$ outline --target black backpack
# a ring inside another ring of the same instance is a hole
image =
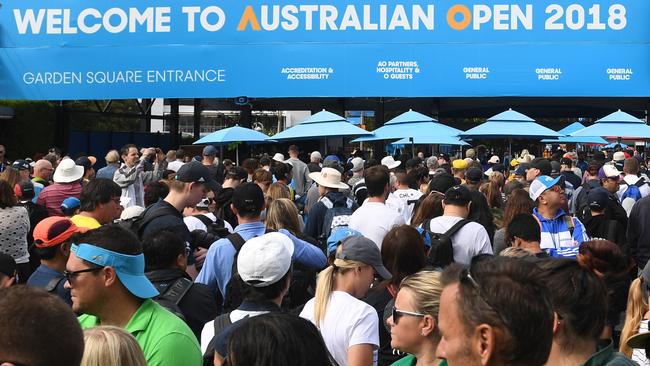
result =
[[[217,216],[215,223],[207,216],[203,214],[192,215],[201,221],[207,228],[207,232],[213,235],[217,238],[223,238],[227,237],[230,233],[225,226],[225,221]]]
[[[119,221],[119,225],[128,230],[132,232],[141,240],[143,239],[143,233],[146,226],[148,224],[155,219],[165,216],[170,215],[178,215],[179,213],[176,209],[166,206],[160,207],[156,207],[152,205],[147,208],[141,215],[131,218],[131,219]]]
[[[185,321],[185,318],[179,306],[180,302],[190,289],[193,284],[191,280],[184,277],[180,277],[170,284],[166,282],[153,283],[160,294],[152,299],[180,318]]]
[[[467,224],[472,221],[468,219],[463,219],[456,223],[445,233],[435,233],[430,230],[431,219],[427,219],[423,224],[423,228],[429,235],[431,243],[431,247],[427,261],[428,266],[442,268],[454,262],[452,241],[451,239],[454,234]]]

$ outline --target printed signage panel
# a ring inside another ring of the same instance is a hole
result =
[[[582,2],[560,0],[460,1],[451,0],[354,2],[339,0],[324,2],[286,2],[242,1],[218,2],[207,0],[145,2],[141,1],[5,0],[0,8],[0,99],[108,99],[162,97],[192,98],[223,97],[371,97],[375,96],[438,97],[529,96],[650,97],[650,2],[635,0],[601,0]]]

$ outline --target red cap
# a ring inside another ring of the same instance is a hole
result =
[[[49,217],[39,222],[34,229],[33,235],[34,239],[34,243],[37,248],[45,248],[58,245],[69,239],[74,233],[87,231],[87,228],[82,228],[78,227],[69,219],[65,217],[53,216],[54,217]]]

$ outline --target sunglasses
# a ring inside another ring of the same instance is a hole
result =
[[[101,270],[105,267],[93,267],[95,268],[91,268],[75,271],[70,271],[64,270],[63,274],[68,282],[72,285],[76,278],[82,273],[90,272],[94,272],[100,270]]]
[[[462,284],[469,284],[471,288],[475,291],[480,299],[493,311],[497,314],[505,326],[509,327],[510,322],[506,318],[502,313],[498,311],[499,307],[495,306],[488,298],[483,292],[481,287],[474,277],[472,275],[472,269],[475,264],[483,258],[492,257],[489,255],[478,255],[473,257],[468,268],[463,269],[460,273],[460,277],[459,282]]]
[[[425,314],[400,310],[393,306],[392,309],[392,314],[393,322],[396,326],[399,322],[399,318],[400,320],[402,316],[407,316],[422,317],[426,316]]]

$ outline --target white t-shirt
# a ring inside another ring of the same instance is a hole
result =
[[[405,224],[404,216],[390,208],[385,204],[377,202],[373,202],[365,201],[362,206],[357,209],[350,217],[349,227],[362,233],[364,237],[371,239],[381,249],[382,242],[385,235],[395,226],[400,226]]]
[[[472,257],[479,254],[493,254],[490,239],[484,227],[476,222],[469,222],[458,231],[451,238],[453,249],[454,262],[465,265],[469,265]],[[440,216],[431,220],[430,231],[436,233],[444,233],[450,229],[453,225],[462,219],[462,217],[452,216]]]
[[[197,230],[207,231],[206,225],[199,219],[195,217],[191,216],[186,216],[183,220],[187,227],[190,232]],[[224,220],[224,225],[227,230],[231,233],[235,232],[234,231],[230,223]],[[214,222],[216,222],[216,216],[212,213],[206,213],[202,215],[204,215]]]
[[[208,350],[209,344],[214,337],[215,333],[214,324],[215,320],[211,320],[205,324],[201,332],[200,341],[201,351],[204,356]],[[246,311],[235,309],[230,314],[230,320],[232,324],[247,317],[253,317],[265,314],[270,311]]]
[[[410,224],[414,209],[416,201],[424,194],[418,190],[412,189],[398,189],[393,192],[393,194],[395,197],[403,202],[403,209],[402,213],[407,224]]]
[[[374,345],[373,358],[373,365],[377,365],[379,341],[379,320],[376,310],[369,305],[345,292],[333,291],[330,296],[325,315],[319,329],[329,351],[339,365],[344,366],[348,365],[348,349],[354,345],[369,344]],[[313,298],[306,303],[299,316],[314,323],[314,302]]]
[[[179,160],[174,160],[176,161],[170,162],[168,164],[167,169],[175,172],[179,172],[178,171],[185,163]]]

